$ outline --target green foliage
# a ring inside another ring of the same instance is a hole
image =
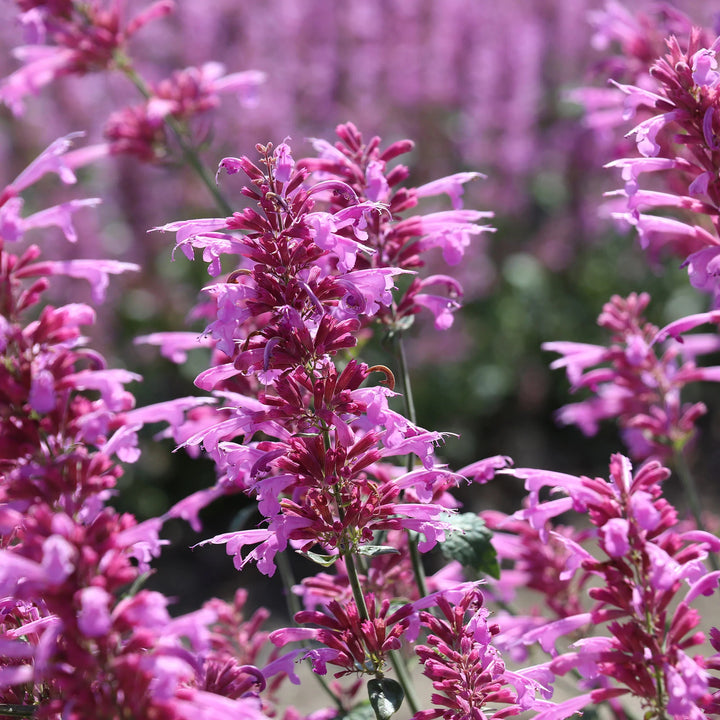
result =
[[[376,720],[387,720],[400,709],[404,698],[404,692],[401,686],[396,680],[382,677],[369,680],[367,686],[370,703],[375,713]]]
[[[456,560],[464,567],[472,570],[477,573],[489,575],[494,578],[499,579],[500,575],[500,569],[495,550],[491,542],[492,532],[481,518],[472,513],[464,513],[447,517],[453,526],[453,530],[448,534],[446,540],[440,544],[443,555],[449,560]]]

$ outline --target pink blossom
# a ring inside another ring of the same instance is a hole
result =
[[[107,634],[112,624],[109,608],[112,598],[103,588],[91,586],[82,589],[79,593],[80,597],[80,608],[78,616],[78,626],[81,632],[87,637],[97,637]]]

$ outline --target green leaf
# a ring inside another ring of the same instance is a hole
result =
[[[498,579],[500,575],[500,570],[495,550],[491,542],[492,532],[480,517],[472,513],[463,513],[445,517],[453,527],[446,537],[445,541],[439,544],[446,559],[458,561],[465,567]]]
[[[376,716],[373,707],[367,702],[363,702],[347,713],[342,715],[342,720],[375,720]]]
[[[298,553],[301,555],[324,567],[331,567],[339,559],[340,555],[330,555],[315,553],[311,551]]]
[[[390,678],[375,678],[368,681],[367,685],[369,698],[377,720],[388,720],[392,715],[398,711],[402,704],[404,697],[404,691],[398,682]]]
[[[357,547],[356,551],[358,554],[373,557],[386,554],[400,554],[399,550],[391,546],[371,545],[363,545]]]

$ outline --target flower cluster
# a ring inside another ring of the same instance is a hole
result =
[[[615,84],[625,99],[626,117],[634,117],[637,111],[650,114],[628,132],[628,137],[633,137],[639,155],[611,161],[607,166],[621,169],[624,188],[616,193],[626,207],[613,216],[636,227],[642,247],[655,259],[663,252],[680,258],[688,269],[691,284],[699,290],[718,296],[716,264],[720,242],[718,236],[719,218],[717,210],[718,179],[716,171],[718,108],[717,40],[711,41],[705,31],[695,27],[688,32],[685,47],[674,34],[667,40],[668,52],[650,67],[651,85]],[[651,173],[660,183],[660,189],[641,188],[641,177]],[[659,215],[649,211],[666,208],[675,213],[684,213],[688,219]]]
[[[344,144],[335,148],[316,140],[324,156],[295,163],[287,144],[259,147],[262,168],[246,158],[225,158],[220,167],[229,173],[244,172],[252,182],[242,192],[258,204],[228,217],[172,223],[161,229],[177,232],[177,247],[190,257],[200,248],[213,276],[221,274],[221,257],[227,253],[241,259],[225,280],[207,287],[217,315],[206,331],[214,340],[217,363],[195,381],[202,389],[216,389],[225,400],[217,423],[207,423],[184,441],[188,447],[202,445],[218,465],[222,487],[243,491],[255,497],[267,527],[224,534],[208,541],[226,543],[238,566],[253,558],[264,573],[274,573],[274,555],[291,543],[306,553],[318,551],[335,558],[373,544],[375,535],[402,529],[422,533],[421,550],[429,549],[446,534],[445,506],[436,502],[433,487],[448,488],[460,478],[434,463],[434,447],[442,435],[422,429],[389,407],[394,376],[386,367],[371,368],[353,359],[340,367],[332,357],[356,345],[359,329],[378,319],[397,318],[399,312],[391,294],[396,276],[419,264],[419,253],[438,244],[457,254],[470,237],[484,229],[473,222],[485,214],[462,210],[400,220],[399,213],[415,204],[417,191],[389,190],[408,175],[403,166],[386,171],[386,163],[410,146],[402,141],[380,152],[378,138],[365,145],[353,125],[338,128]],[[423,469],[403,473],[387,459],[412,453],[420,459]],[[413,286],[402,302],[406,314],[416,313],[422,299]],[[426,192],[458,191],[467,176],[441,182]],[[249,378],[255,398],[228,386],[236,377]],[[386,384],[362,387],[377,369],[386,377]],[[244,560],[240,553],[246,544],[260,544]],[[310,171],[323,172],[319,180],[310,183]],[[260,432],[268,439],[252,440]]]
[[[19,0],[18,4],[22,12],[19,21],[29,42],[15,51],[24,63],[22,67],[5,79],[0,90],[0,99],[18,115],[24,111],[24,97],[35,93],[62,75],[83,74],[104,70],[112,66],[126,49],[128,40],[147,23],[171,12],[173,6],[171,0],[159,0],[128,21],[122,17],[122,4],[114,0],[105,7],[103,2],[78,3],[72,2],[48,3]]]
[[[420,612],[420,621],[427,629],[427,644],[415,646],[415,652],[423,666],[423,674],[430,678],[436,692],[432,697],[434,709],[417,712],[412,720],[451,720],[499,718],[517,714],[533,705],[536,685],[528,678],[507,669],[491,639],[499,632],[498,626],[488,623],[488,611],[483,605],[483,594],[475,587],[470,589],[455,603],[451,604],[441,592],[435,599],[436,614],[426,611]],[[489,709],[496,705],[503,706],[494,712]]]
[[[691,604],[700,595],[710,595],[718,584],[719,572],[708,572],[705,564],[708,554],[720,551],[720,541],[711,534],[695,530],[683,531],[678,525],[676,510],[663,498],[660,485],[670,472],[655,461],[648,462],[633,473],[629,459],[617,454],[611,458],[609,479],[578,477],[550,471],[519,469],[513,473],[524,479],[531,503],[515,515],[540,531],[564,543],[570,554],[567,564],[568,575],[580,569],[600,579],[598,585],[588,591],[593,604],[590,610],[547,623],[532,634],[553,657],[546,666],[555,676],[577,671],[587,692],[542,713],[541,717],[566,718],[587,704],[614,699],[629,693],[640,700],[649,717],[703,718],[713,702],[708,668],[715,665],[701,656],[688,654],[689,649],[702,643],[705,635],[697,630],[701,615]],[[572,509],[586,514],[595,529],[594,539],[601,556],[580,545],[563,541],[563,537],[545,526],[548,520]],[[555,645],[561,637],[582,629],[584,635],[559,652]],[[563,496],[543,502],[539,497],[543,487]],[[590,633],[590,627],[605,627],[608,635]]]
[[[706,323],[717,324],[720,320],[718,311],[701,313],[681,319],[659,329],[646,321],[643,314],[651,299],[646,292],[623,299],[616,296],[606,303],[597,324],[613,333],[608,347],[568,342],[550,342],[543,345],[543,349],[559,353],[563,356],[552,363],[553,368],[565,368],[573,392],[585,387],[594,393],[590,399],[565,406],[558,411],[558,420],[563,424],[575,424],[587,435],[595,435],[601,420],[616,419],[622,431],[623,438],[633,457],[643,459],[650,457],[671,458],[683,448],[695,433],[695,422],[707,411],[703,402],[683,403],[681,397],[682,389],[690,383],[701,381],[719,381],[720,367],[697,367],[696,357],[717,351],[720,341],[716,334],[682,335],[687,331]]]
[[[417,424],[402,339],[418,314],[429,310],[437,330],[450,328],[464,290],[453,276],[426,270],[439,258],[456,267],[490,228],[482,223],[492,214],[462,207],[464,190],[480,173],[462,171],[412,188],[409,168],[396,161],[415,148],[407,139],[384,146],[379,137],[365,138],[352,122],[337,126],[335,143],[312,138],[313,156],[297,159],[288,143],[256,145],[257,155],[223,158],[218,173],[240,176],[242,206],[233,211],[212,183],[195,149],[206,130],[200,118],[229,90],[250,102],[261,73],[226,75],[220,63],[203,63],[147,83],[131,58],[128,40],[149,21],[170,12],[171,2],[155,2],[125,23],[122,2],[18,2],[30,43],[19,54],[27,63],[0,86],[0,99],[20,114],[24,97],[62,76],[117,69],[141,91],[143,102],[112,115],[107,131],[110,145],[70,152],[71,136],[55,142],[0,194],[0,712],[46,719],[258,720],[276,716],[277,691],[286,677],[298,684],[293,662],[306,659],[337,708],[315,711],[304,720],[374,715],[387,720],[406,702],[413,720],[495,720],[528,712],[538,720],[563,720],[602,702],[617,719],[628,717],[625,702],[639,704],[647,719],[697,720],[720,713],[720,631],[703,627],[696,600],[712,594],[720,581],[720,539],[703,529],[696,498],[693,523],[682,521],[661,490],[671,472],[660,461],[680,461],[706,405],[681,397],[688,383],[720,380],[720,368],[698,366],[697,357],[720,349],[719,337],[689,332],[720,321],[720,310],[697,313],[658,329],[643,318],[650,295],[613,296],[598,320],[612,335],[609,346],[548,342],[575,389],[592,392],[590,399],[560,409],[560,419],[593,435],[601,420],[617,417],[637,468],[623,454],[612,455],[608,480],[527,468],[512,470],[510,458],[498,454],[453,471],[435,456],[446,435]],[[126,386],[141,376],[110,366],[82,333],[96,318],[89,304],[47,305],[44,294],[54,276],[88,280],[96,301],[103,300],[110,275],[139,269],[128,262],[83,259],[45,260],[38,246],[24,244],[25,233],[55,225],[75,243],[74,214],[93,199],[26,213],[21,193],[50,172],[71,183],[75,169],[110,151],[154,161],[167,155],[171,137],[218,201],[218,216],[169,223],[157,229],[175,234],[175,255],[202,256],[211,278],[193,315],[207,323],[203,334],[158,332],[139,337],[179,364],[198,344],[210,350],[210,363],[194,380],[207,397],[178,398],[140,408]],[[661,34],[611,1],[595,18],[601,37],[625,42],[623,73],[632,84],[616,84],[630,114],[652,110],[629,134],[641,155],[616,161],[625,179],[620,217],[636,226],[653,256],[668,246],[687,263],[694,286],[715,294],[718,239],[718,46],[671,8],[662,14],[661,28],[690,33],[686,50],[674,35],[667,42],[668,54],[646,71]],[[266,576],[281,575],[294,625],[265,632],[266,610],[247,616],[247,593],[239,590],[231,602],[213,598],[191,613],[172,618],[167,596],[141,587],[161,549],[160,529],[168,518],[183,518],[200,531],[200,511],[215,499],[240,493],[253,514],[197,545],[222,545],[238,570],[253,562]],[[141,522],[111,506],[125,463],[138,461],[140,428],[162,420],[177,447],[213,460],[217,482],[175,503],[163,516]],[[497,475],[525,480],[526,502],[512,516],[492,510],[462,513],[452,491],[462,483],[483,484]],[[433,690],[425,708],[413,693],[409,661],[417,661]],[[295,584],[286,550],[324,570]],[[696,213],[698,225],[644,213],[656,207]],[[639,188],[642,174],[667,175],[670,192]],[[387,365],[362,362],[360,353],[395,350]],[[572,510],[588,520],[581,530],[558,521]],[[566,676],[578,692],[558,699],[554,693]],[[544,601],[526,612],[521,605],[534,592]],[[426,567],[442,554],[447,562],[426,578]],[[537,645],[550,658],[530,666]],[[438,209],[437,196],[448,196],[452,209]],[[370,709],[355,696],[365,683]],[[283,720],[301,720],[301,711],[289,708]],[[390,343],[369,344],[376,329]],[[457,18],[460,4],[450,3],[447,16]]]
[[[145,162],[152,162],[166,157],[170,150],[168,127],[172,128],[182,147],[188,141],[191,122],[219,105],[221,93],[235,93],[244,105],[252,105],[258,87],[264,80],[264,74],[256,70],[227,74],[222,63],[212,62],[178,71],[157,83],[145,82],[133,62],[128,41],[144,26],[173,12],[175,6],[172,0],[157,0],[127,20],[123,3],[113,0],[107,3],[98,0],[88,3],[71,2],[51,3],[17,1],[22,11],[19,20],[29,44],[16,48],[16,54],[25,64],[0,83],[0,100],[17,115],[24,113],[24,99],[64,75],[83,75],[114,70],[123,73],[137,88],[145,99],[142,103],[114,111],[107,120],[105,134],[108,144],[100,147],[114,154],[130,154]]]

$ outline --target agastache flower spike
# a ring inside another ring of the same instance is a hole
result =
[[[219,167],[230,174],[243,172],[250,180],[241,193],[254,204],[225,218],[172,223],[160,229],[177,232],[177,246],[189,257],[200,248],[212,276],[220,276],[222,256],[234,256],[229,276],[205,289],[215,303],[215,314],[205,332],[225,357],[195,381],[219,397],[217,419],[187,434],[182,426],[174,431],[190,447],[203,447],[217,464],[219,490],[197,498],[198,503],[227,491],[242,491],[255,499],[262,519],[257,527],[219,534],[198,544],[223,544],[238,570],[253,561],[263,574],[275,573],[277,553],[290,548],[325,566],[339,565],[346,578],[338,583],[349,603],[324,603],[322,611],[296,615],[297,622],[321,624],[322,628],[287,629],[272,635],[276,643],[313,639],[322,644],[309,654],[318,673],[330,662],[342,666],[341,674],[366,671],[384,688],[392,682],[382,678],[389,653],[399,648],[411,611],[390,613],[390,596],[379,589],[379,601],[365,591],[360,581],[382,587],[382,567],[408,580],[409,563],[372,562],[372,558],[402,553],[384,540],[410,531],[416,557],[446,539],[456,504],[446,491],[464,478],[437,465],[434,452],[443,434],[424,430],[388,406],[395,382],[391,372],[380,366],[370,367],[353,359],[338,363],[341,351],[355,347],[359,331],[378,319],[385,323],[414,315],[421,306],[431,308],[439,327],[448,327],[462,290],[453,278],[441,274],[412,282],[404,300],[396,304],[392,294],[396,278],[421,264],[413,258],[433,246],[462,248],[470,236],[483,231],[475,222],[482,214],[459,209],[430,216],[425,226],[419,215],[403,227],[398,214],[417,203],[413,192],[390,190],[407,176],[405,169],[386,170],[386,162],[409,147],[403,142],[381,153],[378,138],[363,146],[358,132],[350,125],[337,128],[347,146],[337,167],[323,159],[294,161],[288,144],[256,146],[261,159],[225,158]],[[447,191],[459,198],[459,185],[475,176],[470,174],[424,189],[428,193]],[[249,391],[233,392],[223,389],[236,378],[248,381]],[[384,384],[363,385],[377,369],[386,376]],[[506,459],[475,470],[485,479]],[[402,472],[408,456],[420,458],[419,469]],[[194,500],[187,514],[196,524],[198,504]],[[448,296],[429,294],[428,288],[441,288]],[[356,556],[369,558],[358,571]]]
[[[684,332],[705,323],[720,323],[720,314],[715,310],[679,320],[660,330],[645,321],[643,314],[650,300],[649,294],[643,293],[625,299],[615,296],[604,307],[597,324],[612,331],[612,344],[605,348],[591,345],[557,342],[545,343],[542,348],[560,353],[562,357],[551,364],[553,368],[565,367],[573,391],[586,387],[595,395],[588,400],[565,406],[557,414],[562,424],[577,424],[586,435],[596,434],[600,420],[617,418],[625,441],[633,456],[643,459],[649,457],[667,458],[686,444],[694,435],[696,420],[707,411],[703,403],[682,404],[681,392],[686,384],[700,380],[713,381],[720,379],[720,369],[713,367],[698,367],[695,362],[696,354],[713,350],[718,344],[712,342],[694,346],[694,335],[682,336]],[[659,350],[664,341],[664,351]]]
[[[365,605],[370,615],[364,619],[353,600],[343,605],[331,600],[324,612],[302,611],[296,614],[294,619],[299,625],[314,624],[320,628],[289,628],[272,631],[269,639],[277,646],[303,640],[315,640],[321,643],[322,648],[308,651],[306,655],[312,662],[314,671],[319,674],[327,674],[326,664],[336,665],[341,669],[335,673],[336,678],[353,673],[365,673],[381,677],[387,666],[389,652],[400,648],[400,640],[410,625],[409,617],[413,611],[412,605],[404,605],[390,613],[390,600],[384,600],[378,608],[374,595],[365,595]]]
[[[466,591],[460,600],[453,604],[441,592],[435,595],[436,614],[420,611],[420,622],[428,629],[427,644],[415,646],[415,652],[423,666],[423,674],[431,680],[435,692],[431,699],[435,709],[419,711],[413,715],[413,720],[454,720],[498,718],[516,714],[532,707],[536,686],[532,681],[508,670],[493,642],[493,636],[499,632],[499,627],[488,622],[488,611],[483,605],[483,597],[479,589],[473,588]],[[502,708],[492,711],[497,704]]]
[[[40,304],[50,275],[86,276],[101,293],[110,274],[136,267],[102,260],[42,261],[39,247],[30,245],[19,257],[7,251],[15,236],[0,238],[0,524],[2,528],[0,547],[0,699],[3,709],[21,716],[83,718],[117,718],[119,712],[135,717],[190,717],[186,711],[220,705],[225,716],[264,717],[259,700],[246,694],[266,685],[266,674],[252,665],[229,666],[220,648],[211,648],[209,627],[217,617],[210,608],[172,620],[166,610],[168,600],[159,593],[142,591],[119,600],[117,596],[138,581],[165,542],[158,537],[163,520],[153,519],[138,524],[130,514],[119,514],[106,504],[122,471],[118,461],[131,462],[138,458],[136,431],[145,423],[176,416],[198,404],[198,399],[181,399],[136,410],[126,384],[140,377],[125,370],[108,368],[102,355],[86,346],[80,328],[95,321],[95,311],[79,302],[56,308]],[[64,173],[64,142],[58,142],[0,195],[0,211],[20,191],[50,169],[69,182],[73,173]],[[225,661],[222,677],[214,671]]]
[[[172,0],[159,0],[135,16],[122,26],[122,3],[117,0],[113,0],[107,8],[96,2],[84,3],[81,8],[71,2],[64,9],[45,7],[42,14],[28,10],[20,19],[32,20],[35,26],[35,39],[37,43],[18,48],[15,53],[25,64],[7,78],[0,86],[0,100],[10,107],[17,116],[23,113],[25,97],[64,75],[83,74],[108,68],[115,62],[117,57],[125,48],[130,37],[147,23],[172,11]]]
[[[704,636],[696,630],[700,617],[689,605],[699,594],[711,594],[717,585],[717,572],[708,573],[704,564],[709,552],[718,551],[720,541],[708,533],[693,530],[684,532],[677,527],[677,512],[661,495],[660,485],[670,473],[655,460],[647,463],[633,473],[629,459],[615,454],[611,459],[609,481],[530,469],[509,471],[525,479],[530,495],[530,507],[515,514],[517,519],[541,522],[571,508],[585,513],[596,530],[596,542],[605,559],[582,553],[576,566],[600,579],[599,585],[588,590],[594,604],[590,613],[580,613],[539,627],[531,633],[554,656],[547,667],[558,676],[574,669],[590,683],[609,677],[616,683],[559,704],[547,717],[565,718],[584,705],[628,693],[638,698],[651,717],[701,718],[710,699],[708,676],[702,656],[689,657],[686,650],[703,642]],[[554,643],[561,635],[588,623],[606,625],[610,636],[586,637],[576,642],[568,652],[558,654]],[[567,495],[570,506],[539,500],[539,491],[544,488]]]
[[[681,258],[689,269],[691,283],[699,289],[711,293],[717,302],[719,291],[714,261],[720,252],[718,202],[717,151],[719,147],[716,136],[718,118],[717,61],[718,39],[711,44],[700,28],[685,28],[686,48],[682,47],[677,35],[672,35],[666,39],[668,52],[651,66],[648,82],[635,85],[614,84],[625,97],[629,117],[641,109],[652,113],[627,133],[634,139],[639,156],[612,161],[608,166],[622,168],[628,211],[615,213],[615,217],[626,221],[637,228],[642,246],[655,258],[663,251]],[[639,177],[646,172],[656,172],[670,191],[646,195],[650,207],[681,208],[699,217],[699,221],[665,217],[640,213],[644,201],[634,197],[639,193]],[[708,221],[712,229],[708,230],[703,218]]]

